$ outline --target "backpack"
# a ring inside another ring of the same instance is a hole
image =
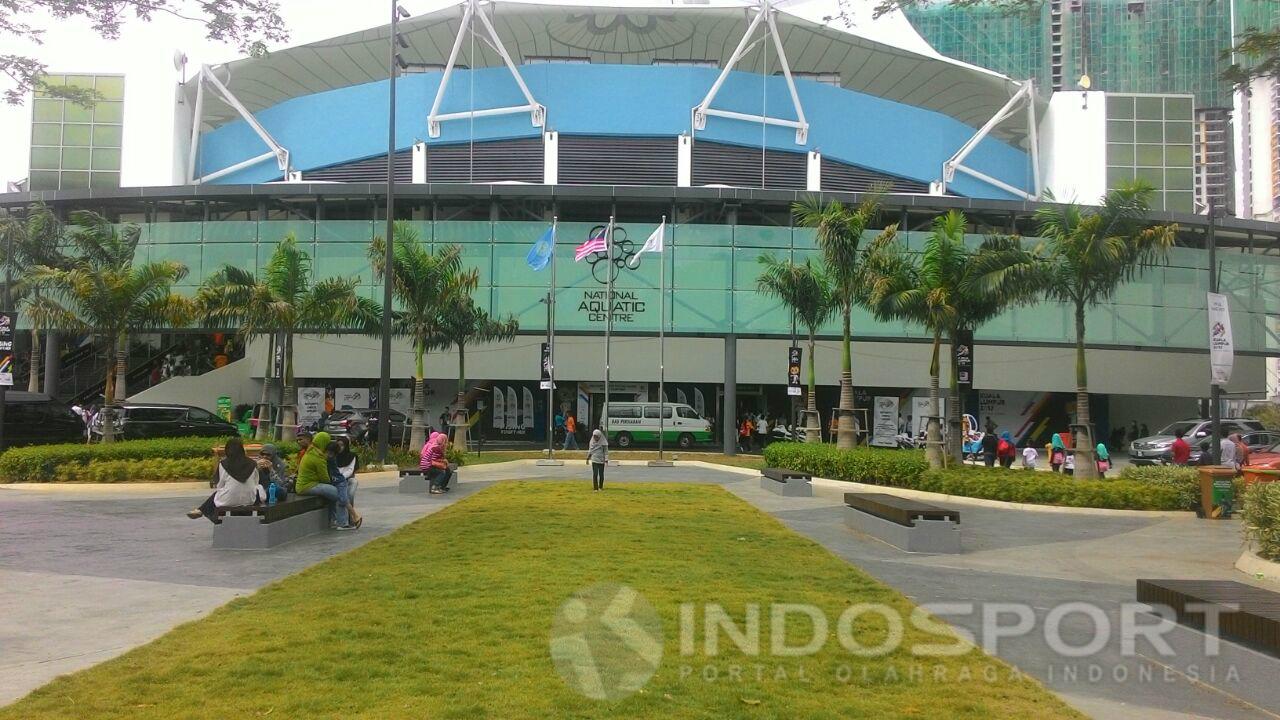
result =
[[[1013,454],[1013,448],[1011,444],[1002,439],[999,442],[997,446],[997,455],[1001,457],[1009,456]]]

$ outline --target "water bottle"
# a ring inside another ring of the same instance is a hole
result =
[[[268,505],[274,505],[277,501],[277,494],[278,492],[276,483],[272,482],[268,486]]]

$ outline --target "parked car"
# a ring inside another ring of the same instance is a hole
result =
[[[1255,464],[1255,454],[1266,453],[1280,442],[1280,433],[1269,431],[1261,431],[1242,434],[1241,438],[1250,451],[1250,465]],[[1211,456],[1210,449],[1211,439],[1207,438],[1193,446],[1188,462],[1189,465],[1211,464]]]
[[[5,395],[4,438],[6,447],[71,442],[85,442],[85,422],[70,407],[46,395],[11,391]]]
[[[337,411],[331,414],[325,427],[325,431],[334,436],[347,436],[355,442],[366,443],[376,442],[380,415],[378,410],[356,410],[349,409]],[[402,445],[409,438],[411,430],[410,419],[406,414],[396,410],[390,410],[391,423],[388,442],[395,445]]]
[[[630,448],[637,442],[657,443],[660,426],[666,443],[672,443],[682,449],[687,449],[700,442],[709,442],[713,440],[709,421],[703,418],[690,406],[680,403],[664,403],[661,407],[663,418],[659,417],[659,403],[629,402],[610,402],[606,408],[609,423],[606,432],[612,445],[622,449]]]
[[[120,414],[114,421],[117,437],[125,439],[136,439],[197,436],[206,437],[227,437],[240,435],[237,426],[206,410],[192,406],[165,404],[126,403],[119,408]],[[100,412],[92,427],[93,434],[100,437],[102,430],[102,416]]]
[[[1130,463],[1137,465],[1166,464],[1171,463],[1171,447],[1176,437],[1175,433],[1179,430],[1183,431],[1184,438],[1192,447],[1193,455],[1202,443],[1211,433],[1211,421],[1207,419],[1188,419],[1170,424],[1154,435],[1138,439],[1132,442],[1129,449]],[[1222,436],[1234,433],[1247,434],[1264,431],[1263,425],[1258,421],[1242,418],[1225,418],[1220,421]]]

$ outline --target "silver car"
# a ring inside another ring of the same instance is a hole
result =
[[[1131,463],[1137,465],[1168,464],[1172,461],[1171,448],[1178,432],[1181,431],[1186,441],[1194,447],[1211,434],[1211,421],[1206,419],[1191,419],[1172,423],[1154,435],[1138,439],[1131,443],[1129,449],[1129,458]],[[1238,433],[1244,434],[1265,430],[1259,421],[1242,418],[1225,418],[1220,421],[1222,436]]]

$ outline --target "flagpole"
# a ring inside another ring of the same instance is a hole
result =
[[[550,367],[548,372],[550,383],[548,390],[548,458],[554,462],[554,427],[553,423],[555,398],[554,394],[555,382],[555,351],[554,347],[555,319],[556,261],[555,252],[558,240],[558,216],[553,216],[551,243],[551,258],[550,289],[548,297],[549,314],[548,319],[548,350]]]
[[[613,245],[612,241],[615,216],[610,216],[605,237],[608,266],[607,270],[606,317],[605,374],[604,380],[605,392],[604,404],[602,410],[601,422],[606,441],[608,437],[608,411],[610,383],[610,353],[613,307],[613,278],[615,270],[613,262]]]
[[[664,245],[659,253],[660,261],[660,320],[659,324],[660,346],[659,391],[659,422],[660,426],[659,441],[659,463],[664,463],[665,419],[666,403],[664,382],[665,378],[665,333],[666,315],[665,272],[666,261],[665,244],[665,221],[666,217],[664,214],[659,231],[659,241]]]

